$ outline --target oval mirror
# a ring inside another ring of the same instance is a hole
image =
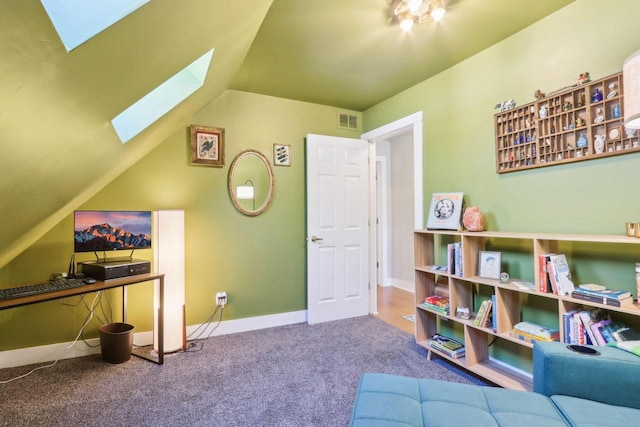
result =
[[[236,209],[245,215],[252,216],[257,216],[266,210],[269,206],[273,198],[274,190],[274,179],[272,170],[267,158],[261,153],[255,150],[246,150],[237,155],[233,161],[229,171],[228,184],[230,197]]]

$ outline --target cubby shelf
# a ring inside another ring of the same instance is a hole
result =
[[[430,230],[417,230],[414,234],[415,249],[416,305],[416,342],[429,350],[428,340],[436,333],[440,333],[441,321],[452,325],[460,331],[456,338],[465,342],[465,357],[453,360],[439,353],[434,353],[500,386],[522,390],[532,390],[532,378],[531,374],[505,361],[493,357],[489,348],[494,339],[502,340],[516,346],[525,357],[531,358],[533,344],[509,335],[515,324],[523,320],[523,309],[531,298],[540,299],[546,304],[551,305],[558,325],[562,325],[563,314],[578,307],[600,308],[616,315],[631,317],[640,325],[640,309],[636,305],[619,307],[589,302],[539,291],[538,256],[558,251],[561,244],[570,245],[581,243],[589,247],[593,256],[598,256],[598,244],[630,247],[631,256],[640,259],[640,239],[619,235],[547,234],[540,233],[474,232]],[[477,277],[479,252],[486,250],[489,242],[491,251],[501,251],[504,256],[510,251],[522,252],[525,247],[527,269],[535,286],[533,290],[517,288],[513,283],[502,283],[498,280]],[[481,287],[495,295],[497,322],[496,329],[475,326],[472,319],[461,319],[456,317],[456,307],[473,307],[479,297],[477,287]],[[447,273],[437,268],[438,258],[446,257],[446,244],[452,242],[462,242],[463,263],[462,276]],[[422,305],[425,298],[443,290],[448,293],[450,302],[450,315],[445,315]],[[635,283],[625,283],[626,288],[635,290]],[[560,327],[560,339],[564,340],[563,331]],[[607,287],[619,288],[618,284]],[[634,265],[628,266],[633,271]]]
[[[622,72],[610,76],[558,91],[548,96],[516,108],[498,113],[494,117],[496,152],[496,173],[503,173],[624,154],[640,151],[640,142],[637,134],[625,131],[623,124],[623,86]]]

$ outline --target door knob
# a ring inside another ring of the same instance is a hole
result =
[[[314,235],[314,236],[311,237],[311,241],[314,242],[322,241],[323,239],[322,237],[318,237]]]

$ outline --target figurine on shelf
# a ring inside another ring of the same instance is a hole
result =
[[[580,132],[577,142],[577,146],[580,148],[582,148],[587,147],[588,143],[585,135],[584,132]]]
[[[571,109],[572,107],[572,106],[571,102],[567,101],[565,101],[562,105],[562,111],[567,111]]]
[[[578,94],[577,101],[577,107],[581,107],[585,105],[585,95],[584,91],[582,91]]]
[[[590,76],[589,72],[586,72],[579,75],[578,84],[584,84],[590,82]]]
[[[602,113],[602,109],[600,108],[596,108],[596,116],[594,120],[594,123],[601,123],[604,121],[604,117]]]
[[[620,111],[620,107],[618,103],[615,103],[612,107],[611,115],[613,119],[621,118],[620,117],[621,113]]]
[[[545,97],[545,94],[540,91],[539,89],[534,92],[534,96],[536,100],[539,100]]]
[[[575,126],[576,128],[581,127],[585,125],[585,122],[583,118],[579,116],[575,119]]]
[[[604,135],[596,134],[594,138],[595,138],[594,143],[594,147],[596,154],[599,154],[604,152],[605,142],[605,137]]]
[[[592,96],[592,102],[599,102],[603,100],[603,96],[601,91],[597,88],[596,87]]]
[[[546,105],[542,105],[539,112],[539,117],[541,118],[545,118],[547,115],[547,107]]]
[[[633,128],[631,128],[625,127],[625,133],[627,138],[633,138],[636,134],[637,129]]]
[[[608,87],[610,90],[608,94],[607,95],[607,99],[609,99],[614,97],[617,95],[617,91],[616,90],[617,84],[614,82],[613,82],[609,84]]]

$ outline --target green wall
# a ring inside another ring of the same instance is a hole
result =
[[[618,0],[610,2],[595,0],[578,0],[567,7],[477,55],[426,81],[366,111],[363,120],[367,131],[417,111],[424,111],[424,184],[425,204],[429,203],[432,193],[440,191],[464,191],[467,204],[478,206],[485,214],[489,229],[507,231],[561,232],[623,234],[625,221],[640,219],[640,199],[637,188],[640,181],[640,153],[497,175],[495,171],[494,106],[499,102],[513,98],[520,105],[534,101],[534,93],[538,88],[547,93],[575,83],[580,73],[588,71],[594,80],[620,71],[625,58],[640,48],[640,2],[633,0]]]
[[[575,84],[580,73],[588,71],[593,81],[621,71],[624,59],[640,48],[640,33],[638,25],[640,2],[629,0],[606,2],[595,0],[578,0],[567,7],[477,55],[365,111],[363,121],[367,131],[418,111],[423,111],[424,171],[424,198],[427,209],[433,192],[463,191],[466,204],[478,206],[484,214],[486,226],[489,230],[595,234],[625,234],[625,222],[640,219],[640,198],[636,194],[640,180],[640,153],[503,174],[495,173],[494,105],[512,98],[520,105],[534,101],[534,92],[538,89],[547,93]],[[566,244],[559,249],[568,254],[578,283],[602,283],[614,288],[635,286],[633,263],[640,260],[636,248],[627,248],[612,255],[606,246]],[[558,327],[556,304],[544,299],[531,297],[529,303],[523,306],[522,318],[552,327]],[[531,372],[529,350],[500,339],[491,349],[491,355]],[[506,268],[512,276],[533,280],[529,255],[526,264],[516,258]],[[450,325],[442,324],[442,333],[448,333]]]
[[[456,66],[364,112],[365,132],[418,111],[424,111],[424,141],[425,201],[436,191],[464,191],[468,204],[478,205],[485,214],[490,230],[597,233],[623,233],[624,221],[640,219],[640,200],[637,196],[640,153],[499,175],[495,173],[493,118],[495,104],[513,97],[520,105],[532,101],[535,89],[549,92],[574,83],[581,72],[589,71],[593,80],[620,71],[625,58],[640,47],[638,24],[640,5],[636,0],[578,0],[568,7]],[[182,128],[80,208],[85,209],[161,209],[180,208],[186,210],[186,292],[187,324],[204,323],[212,312],[215,292],[226,291],[229,297],[225,320],[306,309],[305,254],[304,138],[307,132],[358,138],[359,133],[337,129],[336,108],[232,91],[227,91],[192,118],[194,124],[226,128],[225,168],[190,166],[188,128]],[[276,187],[274,203],[265,214],[251,219],[235,211],[227,193],[227,172],[235,155],[249,148],[260,150],[272,161],[273,143],[291,145],[291,167],[274,167]],[[73,340],[83,321],[87,311],[52,302],[0,312],[0,350]],[[72,220],[69,216],[0,272],[0,285],[44,280],[52,271],[65,271],[72,251]],[[151,329],[148,313],[152,285],[137,285],[131,289],[131,321],[141,330]],[[150,251],[141,251],[136,257],[151,258]],[[118,305],[118,292],[111,292],[114,304]]]
[[[186,220],[186,308],[188,325],[205,323],[213,311],[216,291],[227,291],[229,301],[224,312],[224,320],[244,318],[306,309],[305,194],[304,139],[307,133],[313,133],[358,138],[360,133],[337,128],[337,109],[330,107],[228,90],[191,119],[193,124],[226,128],[225,166],[221,168],[190,165],[189,128],[181,129],[106,187],[79,209],[184,209]],[[0,350],[73,340],[87,315],[84,307],[70,308],[55,301],[0,312]],[[244,150],[255,149],[263,153],[273,167],[273,148],[275,143],[291,145],[291,166],[273,168],[275,179],[275,197],[269,209],[258,217],[248,217],[235,210],[227,191],[228,170],[235,156]],[[25,252],[0,271],[0,280],[4,285],[43,280],[53,271],[66,271],[72,251],[73,220],[70,215]],[[153,285],[149,284],[130,286],[128,320],[140,331],[152,329],[152,299]],[[119,291],[110,292],[118,320]],[[152,258],[151,250],[135,252],[135,258]],[[87,336],[96,336],[97,323],[93,322]],[[80,254],[78,260],[92,259],[93,254]]]

